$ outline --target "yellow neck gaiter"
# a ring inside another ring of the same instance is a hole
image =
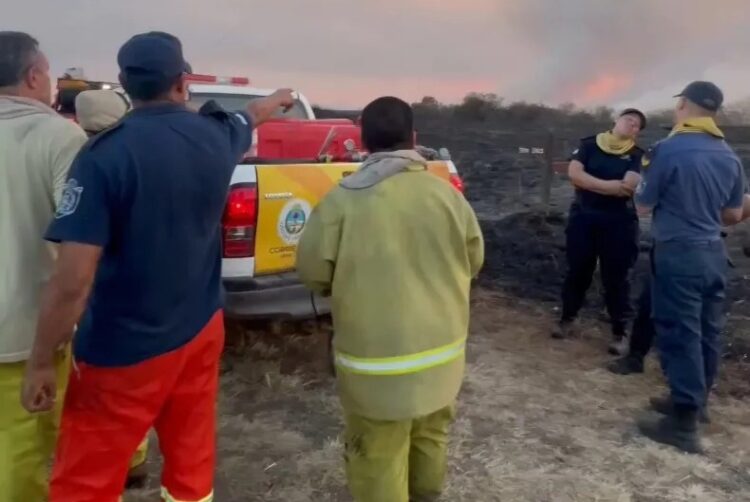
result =
[[[631,138],[620,138],[613,134],[612,131],[607,131],[597,135],[596,138],[597,146],[606,153],[614,155],[624,155],[634,148],[636,142]]]
[[[705,133],[718,138],[725,138],[724,134],[711,117],[700,117],[686,120],[676,125],[670,134],[670,137],[682,133]]]

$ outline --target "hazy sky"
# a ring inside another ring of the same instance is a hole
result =
[[[583,106],[608,105],[670,106],[670,97],[691,79],[713,78],[725,91],[729,101],[750,97],[750,0],[212,0],[5,0],[9,6],[3,9],[2,28],[27,31],[38,38],[51,59],[56,74],[70,66],[82,66],[90,78],[116,80],[116,50],[130,35],[153,29],[168,31],[182,38],[186,56],[196,72],[248,76],[260,87],[290,86],[302,90],[314,103],[338,106],[359,106],[377,95],[394,94],[414,101],[427,94],[447,102],[458,101],[469,91],[494,92],[510,100],[540,101],[555,104],[571,101]]]

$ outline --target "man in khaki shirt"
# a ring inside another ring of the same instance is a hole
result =
[[[61,117],[51,107],[51,82],[48,62],[34,38],[24,33],[0,31],[0,502],[41,501],[46,499],[47,483],[47,468],[55,443],[59,409],[46,414],[31,415],[22,408],[19,398],[24,367],[34,339],[40,294],[51,273],[55,256],[53,249],[41,238],[53,217],[70,165],[86,139],[86,135],[76,124]],[[58,387],[63,387],[67,379],[68,361],[64,352],[60,351],[58,369]]]

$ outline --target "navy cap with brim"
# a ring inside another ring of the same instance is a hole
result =
[[[724,98],[723,93],[720,88],[711,82],[703,81],[696,81],[687,85],[685,89],[680,93],[674,96],[676,98],[683,97],[701,107],[707,110],[714,112],[718,111],[722,106]]]
[[[120,72],[131,86],[162,84],[169,85],[179,76],[189,71],[189,66],[183,56],[181,43],[177,37],[163,32],[150,32],[137,35],[128,40],[119,50],[117,59]]]

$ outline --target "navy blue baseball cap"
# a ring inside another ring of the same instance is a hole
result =
[[[181,74],[190,72],[190,66],[184,59],[181,42],[176,36],[163,32],[149,32],[133,36],[120,48],[117,58],[123,84],[128,83],[127,87],[133,89],[145,87],[156,88],[168,88]]]
[[[696,81],[691,83],[679,94],[674,97],[683,97],[692,102],[707,110],[715,112],[722,106],[724,98],[723,93],[720,88],[711,82],[705,81]]]

